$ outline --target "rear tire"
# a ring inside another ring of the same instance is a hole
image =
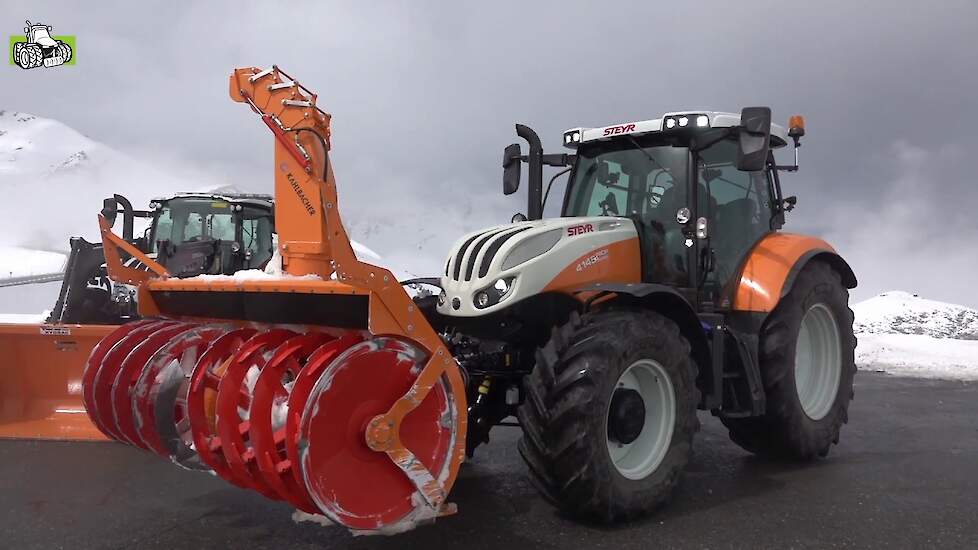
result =
[[[526,400],[517,413],[524,432],[518,447],[529,468],[531,479],[546,499],[573,517],[606,523],[631,519],[649,513],[665,501],[679,482],[691,454],[693,434],[700,428],[695,410],[700,396],[695,384],[696,367],[689,354],[690,348],[675,323],[658,313],[642,310],[607,310],[578,317],[575,313],[566,324],[555,329],[550,341],[538,351],[535,369],[524,381]],[[645,403],[621,409],[617,400],[614,410],[625,412],[626,426],[609,421],[613,398],[634,387]],[[635,425],[635,417],[645,419]]]
[[[826,263],[815,261],[805,266],[799,273],[792,289],[781,301],[765,322],[760,335],[760,369],[766,396],[766,412],[762,416],[750,418],[721,418],[733,441],[746,450],[759,455],[784,459],[806,460],[827,455],[832,444],[837,444],[842,425],[848,421],[848,406],[854,394],[853,381],[856,370],[854,359],[855,337],[853,333],[853,314],[848,305],[848,292],[841,280],[841,276]]]

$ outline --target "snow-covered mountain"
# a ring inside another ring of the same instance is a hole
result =
[[[911,334],[926,335],[936,338],[948,338],[968,340],[978,340],[978,310],[958,305],[922,298],[914,294],[901,291],[890,291],[856,304],[852,307],[856,317],[855,332],[870,334]]]
[[[127,196],[137,208],[144,207],[152,197],[179,191],[209,190],[225,186],[227,182],[185,171],[162,170],[146,162],[134,159],[88,137],[57,121],[25,113],[0,110],[0,191],[5,197],[0,203],[0,245],[59,252],[67,250],[68,236],[77,235],[93,240],[97,237],[96,213],[101,209],[103,199],[117,193]],[[0,273],[10,270],[8,266],[0,265]]]
[[[238,190],[226,180],[185,167],[166,165],[166,169],[145,160],[138,160],[90,138],[58,121],[20,112],[0,109],[0,192],[4,197],[0,207],[0,279],[38,275],[60,271],[65,263],[69,236],[81,236],[91,241],[98,240],[96,215],[101,208],[103,199],[117,193],[125,195],[136,208],[145,208],[151,198],[184,191],[231,192]],[[441,252],[435,254],[425,248],[428,243],[445,239],[444,232],[424,219],[428,214],[421,209],[424,198],[404,197],[397,201],[382,201],[375,209],[368,205],[344,211],[352,238],[398,252],[393,256],[384,258],[360,243],[354,243],[357,254],[367,261],[392,269],[399,278],[412,278],[414,273],[431,274],[433,267],[441,261]],[[50,284],[0,288],[0,313],[22,313],[40,311],[53,305],[59,284]],[[369,216],[357,215],[357,210],[370,212]],[[463,210],[458,216],[471,221]]]
[[[978,379],[978,311],[964,306],[926,299],[904,291],[890,291],[851,306],[855,315],[854,329],[857,335],[856,361],[860,368],[882,371],[898,375],[960,379]]]

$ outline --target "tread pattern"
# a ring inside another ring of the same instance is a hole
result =
[[[779,459],[809,460],[817,456],[826,457],[832,444],[837,444],[842,425],[848,422],[848,406],[854,396],[853,379],[856,372],[854,353],[856,342],[852,327],[854,315],[848,305],[848,291],[842,283],[841,276],[826,263],[816,261],[810,263],[800,272],[793,288],[781,301],[765,322],[760,335],[760,370],[767,398],[766,414],[753,418],[720,418],[728,429],[731,440],[752,453]],[[831,309],[839,323],[840,341],[843,356],[839,392],[829,414],[817,421],[811,420],[802,409],[795,390],[794,369],[795,347],[802,317],[814,303],[824,303]]]
[[[19,66],[24,69],[29,69],[41,66],[43,63],[43,53],[40,47],[36,44],[25,44],[21,50],[21,57],[16,60]]]
[[[609,523],[625,520],[646,514],[666,500],[679,481],[691,454],[692,438],[699,426],[695,411],[700,395],[695,385],[696,367],[690,356],[690,347],[674,322],[654,312],[625,309],[609,309],[581,316],[573,314],[567,323],[553,329],[551,338],[545,346],[537,350],[535,369],[524,381],[526,400],[517,413],[524,433],[517,447],[528,467],[531,479],[545,499],[566,513],[581,519]],[[677,420],[671,448],[659,468],[643,480],[629,481],[616,471],[607,452],[606,418],[607,403],[620,373],[638,358],[650,356],[657,360],[671,373],[677,401]]]

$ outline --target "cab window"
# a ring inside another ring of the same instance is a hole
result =
[[[707,189],[711,199],[707,207],[713,211],[699,213],[710,218],[712,227],[710,244],[715,254],[716,266],[707,279],[723,286],[732,277],[744,256],[759,238],[769,231],[772,212],[770,182],[765,171],[743,172],[735,167],[737,144],[732,140],[724,140],[702,151],[698,168],[698,176],[701,187]]]

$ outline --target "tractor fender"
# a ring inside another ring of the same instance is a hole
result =
[[[771,233],[761,239],[748,254],[742,267],[740,280],[733,289],[733,299],[731,310],[767,313],[773,310],[779,302],[791,289],[798,274],[805,265],[814,259],[827,262],[841,275],[843,284],[848,288],[854,288],[857,283],[856,277],[847,262],[824,240],[813,237],[788,233]]]
[[[606,304],[601,298],[609,293],[617,295],[611,302],[625,303],[650,309],[668,318],[677,324],[682,335],[689,343],[691,348],[690,353],[699,368],[697,384],[702,391],[704,398],[709,394],[715,377],[723,374],[713,372],[712,354],[706,332],[694,306],[679,292],[673,286],[651,283],[598,283],[578,288],[575,292],[588,293],[599,293],[588,302]]]

